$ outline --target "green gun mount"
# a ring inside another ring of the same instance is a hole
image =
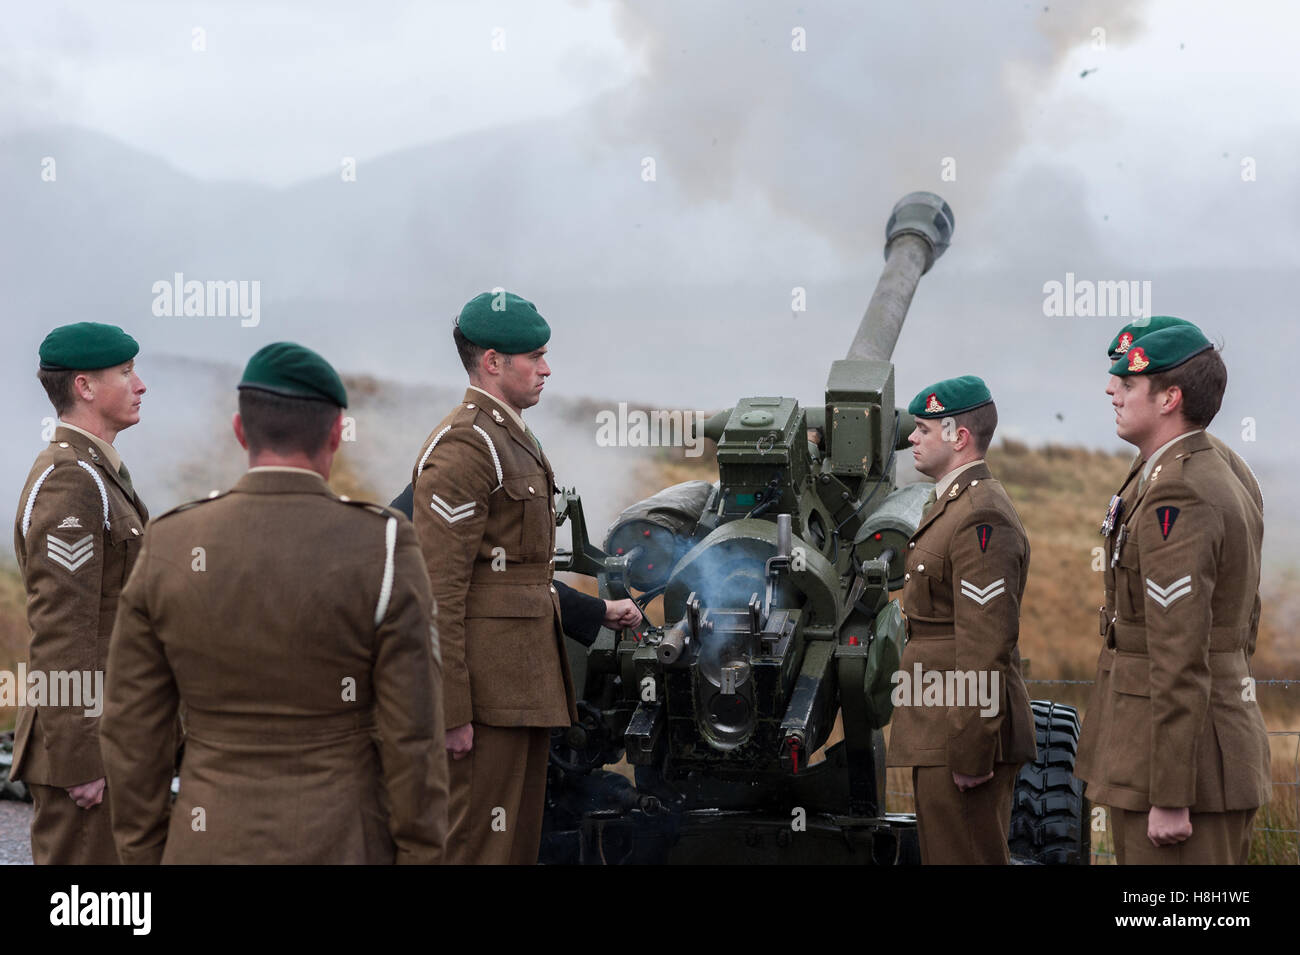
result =
[[[845,359],[832,362],[822,403],[807,408],[788,396],[751,396],[704,422],[702,432],[716,443],[719,481],[678,484],[628,508],[612,524],[601,549],[589,543],[577,494],[563,491],[556,521],[572,525],[573,552],[557,552],[556,569],[596,575],[603,596],[646,604],[662,595],[664,626],[602,632],[590,648],[568,643],[575,685],[581,688],[580,723],[553,735],[542,856],[546,862],[919,862],[914,814],[886,812],[884,728],[892,712],[890,697],[905,637],[902,610],[888,595],[902,586],[907,543],[916,528],[932,484],[895,485],[895,454],[907,446],[913,419],[896,407],[892,352],[920,278],[948,248],[953,229],[953,214],[942,198],[915,192],[897,202],[886,228],[885,267]],[[625,758],[635,781],[604,768]],[[838,720],[844,738],[826,748]]]

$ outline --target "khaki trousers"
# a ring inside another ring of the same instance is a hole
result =
[[[1148,837],[1148,812],[1127,810],[1111,807],[1110,816],[1117,863],[1123,865],[1244,865],[1248,857],[1256,809],[1221,812],[1191,812],[1193,833],[1186,841],[1170,846],[1154,846]]]
[[[550,738],[550,728],[526,727],[497,727],[474,723],[472,751],[462,759],[448,759],[449,774],[448,833],[443,861],[447,864],[505,864],[536,865],[540,844]]]
[[[80,809],[64,788],[32,783],[27,783],[33,798],[34,810],[31,827],[31,846],[34,864],[42,865],[118,865],[119,861],[111,826],[110,791],[106,786],[101,803],[89,809]]]
[[[1008,865],[1010,860],[1008,842],[1012,797],[1020,764],[995,763],[993,779],[965,792],[957,789],[948,766],[913,767],[913,784],[922,865]]]

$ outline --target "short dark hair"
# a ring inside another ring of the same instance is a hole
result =
[[[1171,387],[1178,387],[1182,395],[1182,414],[1187,422],[1197,428],[1204,428],[1209,425],[1220,409],[1227,382],[1227,370],[1217,348],[1210,348],[1177,366],[1162,372],[1148,375],[1150,396]]]
[[[62,416],[74,406],[76,398],[73,385],[78,372],[70,369],[46,369],[42,368],[38,370],[37,376],[54,408],[56,415]]]
[[[463,365],[468,374],[476,375],[480,359],[487,350],[469,340],[462,332],[458,324],[453,327],[453,337],[458,354]]]
[[[954,416],[955,427],[965,427],[970,432],[975,449],[982,455],[986,452],[991,443],[998,421],[998,417],[995,403],[991,401],[978,407]]]
[[[303,453],[312,455],[324,448],[330,432],[341,411],[340,407],[328,401],[286,396],[258,389],[244,388],[239,390],[239,410],[249,451],[253,453],[269,450],[281,453]]]

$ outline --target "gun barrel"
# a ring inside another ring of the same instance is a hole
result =
[[[849,360],[862,359],[890,360],[920,278],[928,271],[949,245],[955,224],[951,209],[941,197],[929,192],[914,192],[904,197],[895,205],[886,227],[885,266],[846,356]]]

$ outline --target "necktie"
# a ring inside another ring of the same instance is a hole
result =
[[[937,502],[936,488],[932,488],[924,504],[921,519],[925,520],[933,507]]]
[[[134,499],[135,493],[128,468],[123,461],[118,470],[118,474],[122,480],[127,490]]]
[[[540,441],[532,431],[525,424],[525,431],[527,435],[535,444],[540,453],[542,450],[542,446]]]

